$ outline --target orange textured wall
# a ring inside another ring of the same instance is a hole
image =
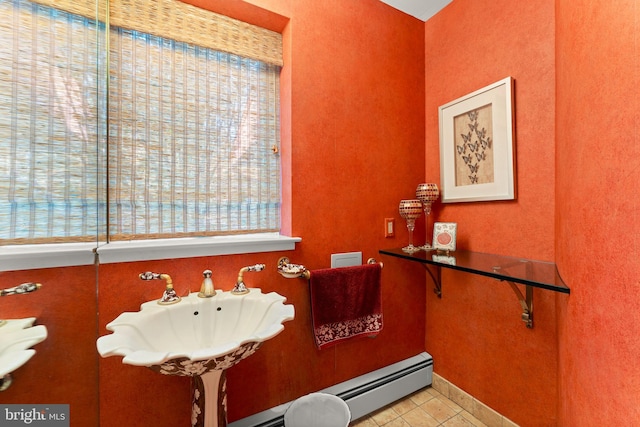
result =
[[[284,332],[268,342],[254,355],[228,371],[229,421],[236,420],[424,351],[424,288],[421,268],[386,262],[383,272],[384,331],[374,340],[355,340],[319,352],[312,342],[308,287],[304,281],[283,279],[274,271],[279,257],[285,255],[311,269],[329,267],[331,252],[362,251],[364,258],[378,257],[377,250],[386,246],[397,246],[408,237],[406,230],[398,230],[396,239],[384,239],[384,217],[397,217],[397,200],[411,195],[424,173],[424,79],[423,24],[374,0],[357,0],[346,5],[342,2],[297,2],[288,10],[275,10],[291,19],[284,30],[286,63],[283,73],[284,115],[282,156],[291,184],[286,196],[291,202],[286,215],[290,217],[292,233],[303,239],[294,252],[100,266],[100,330],[122,310],[136,310],[140,302],[158,297],[160,291],[135,280],[139,271],[162,270],[172,275],[179,293],[198,289],[203,269],[212,268],[217,288],[230,290],[240,267],[263,261],[269,270],[247,275],[249,285],[283,294],[296,308],[296,319],[286,324]],[[189,381],[164,377],[138,368],[122,366],[118,357],[100,361],[101,427],[126,425],[129,420],[142,414],[149,425],[186,425],[189,421]],[[198,6],[213,6],[215,2],[200,2]]]
[[[0,297],[0,318],[5,319],[36,317],[36,323],[46,326],[48,335],[45,341],[34,346],[36,353],[27,363],[12,373],[14,382],[6,391],[0,392],[0,404],[69,404],[74,427],[98,425],[98,355],[95,349],[97,325],[96,275],[94,266],[20,271],[16,272],[0,272],[0,288],[16,286],[25,282],[40,282],[43,288],[30,294]]]
[[[557,0],[557,163],[562,166],[557,173],[557,260],[560,270],[571,289],[568,305],[560,305],[560,424],[567,426],[638,425],[640,420],[640,371],[637,367],[640,349],[637,326],[640,322],[637,298],[640,275],[638,266],[640,225],[639,169],[640,149],[640,101],[638,95],[640,84],[640,0],[628,0],[596,4],[588,0]],[[603,396],[615,396],[609,403],[603,402]]]
[[[286,65],[283,71],[283,152],[287,229],[304,239],[293,252],[100,265],[97,306],[94,266],[0,273],[2,288],[37,279],[45,286],[34,295],[0,298],[1,317],[35,316],[48,327],[49,336],[26,367],[16,370],[14,385],[0,396],[2,403],[71,403],[72,426],[175,426],[189,423],[189,381],[121,364],[119,358],[99,359],[94,340],[120,311],[137,310],[140,302],[159,297],[160,288],[135,279],[140,271],[161,270],[172,274],[179,292],[198,290],[202,269],[213,268],[217,288],[230,289],[239,267],[265,261],[270,269],[247,277],[250,285],[284,294],[296,308],[296,319],[285,326],[285,331],[228,373],[230,421],[415,354],[426,348],[434,357],[436,372],[523,426],[623,425],[639,421],[640,375],[635,367],[640,348],[634,327],[640,320],[633,295],[638,283],[638,167],[640,108],[635,89],[640,86],[638,0],[594,7],[588,0],[492,1],[456,0],[424,25],[374,0],[308,2],[269,0],[191,0],[195,4],[234,15],[284,32]],[[510,75],[516,80],[517,201],[435,205],[433,218],[458,222],[460,248],[555,261],[571,290],[571,296],[535,291],[535,328],[528,331],[520,320],[520,308],[511,290],[504,284],[460,273],[443,272],[443,299],[435,299],[421,267],[378,256],[377,249],[405,244],[408,235],[397,213],[397,200],[412,196],[416,184],[424,180],[439,182],[437,106]],[[383,285],[384,330],[376,340],[356,340],[319,352],[311,341],[308,291],[303,281],[283,279],[275,273],[275,263],[282,254],[313,269],[327,266],[331,252],[360,250],[385,262]],[[397,238],[383,238],[382,218],[396,217]],[[614,403],[603,405],[602,396],[615,395]]]
[[[267,263],[268,271],[246,275],[250,286],[281,293],[296,307],[296,319],[286,324],[284,332],[264,345],[257,353],[228,371],[229,421],[236,420],[424,351],[424,291],[421,267],[387,262],[383,271],[383,307],[385,318],[384,330],[375,340],[355,340],[319,352],[312,342],[308,288],[304,281],[283,279],[274,271],[279,257],[285,255],[311,269],[329,266],[331,252],[362,251],[364,258],[378,257],[378,248],[399,245],[407,239],[407,230],[399,230],[395,239],[384,239],[384,217],[395,217],[400,225],[397,200],[411,195],[424,174],[424,77],[423,24],[375,0],[357,0],[346,6],[341,2],[297,2],[285,11],[280,3],[272,22],[279,23],[283,15],[290,19],[284,30],[286,63],[283,73],[283,163],[291,183],[285,195],[286,211],[292,233],[303,239],[294,252],[133,263],[99,266],[99,332],[105,334],[105,325],[123,310],[137,310],[141,302],[159,297],[161,289],[136,280],[138,272],[162,270],[172,275],[178,293],[198,290],[203,269],[212,268],[217,288],[230,290],[241,267],[259,262]],[[148,370],[122,365],[119,357],[100,360],[101,427],[126,425],[136,418],[136,425],[187,425],[190,418],[189,380],[161,376]],[[235,15],[242,15],[242,3],[228,4]],[[197,5],[215,8],[215,2],[201,2]],[[271,6],[254,0],[254,6]]]
[[[434,219],[458,222],[458,247],[464,249],[554,262],[555,170],[555,79],[554,0],[532,2],[505,0],[489,1],[455,0],[425,24],[426,145],[426,180],[439,182],[439,150],[438,107],[459,97],[509,76],[515,78],[515,115],[518,200],[506,201],[435,204]],[[521,309],[515,295],[507,284],[459,272],[445,271],[443,275],[443,296],[441,300],[431,293],[427,293],[426,349],[434,358],[434,371],[491,407],[522,426],[555,426],[557,415],[557,340],[555,306],[557,295],[545,290],[534,290],[534,328],[529,330],[520,319]]]

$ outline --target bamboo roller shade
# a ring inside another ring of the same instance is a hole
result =
[[[109,25],[139,31],[154,35],[251,58],[279,66],[283,66],[282,51],[282,37],[279,33],[269,30],[183,3],[177,0],[110,0],[109,5]],[[99,20],[104,20],[108,0],[32,0],[37,3],[93,19],[97,18],[95,10],[99,10]]]

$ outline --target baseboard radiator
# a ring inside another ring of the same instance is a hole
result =
[[[433,359],[428,353],[424,352],[415,356],[352,379],[320,391],[326,393],[337,395],[347,403],[350,409],[353,420],[360,418],[431,384],[433,371]],[[228,424],[228,427],[284,427],[283,417],[286,410],[292,402],[289,402]]]

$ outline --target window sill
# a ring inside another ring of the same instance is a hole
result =
[[[96,250],[96,243],[80,243],[41,245],[9,246],[0,247],[0,271],[25,270],[30,269],[90,265],[95,263],[96,251],[101,264],[111,263],[208,256],[281,251],[293,250],[301,238],[284,236],[277,233],[254,234],[192,238],[148,240],[140,241],[115,242],[107,244],[100,244]]]
[[[163,239],[139,241],[115,242],[99,246],[97,250],[100,264],[137,261],[221,255],[239,254],[263,252],[283,251],[295,249],[295,243],[301,241],[301,238],[283,236],[276,233],[253,234],[173,239]]]
[[[96,244],[90,242],[88,243],[70,243],[31,245],[0,246],[0,271],[26,270],[44,268],[63,267],[70,266],[89,265],[94,264],[94,251]]]

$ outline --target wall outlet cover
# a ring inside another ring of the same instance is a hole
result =
[[[362,252],[350,252],[348,253],[343,253],[331,254],[331,268],[345,267],[350,266],[356,266],[362,264]]]

